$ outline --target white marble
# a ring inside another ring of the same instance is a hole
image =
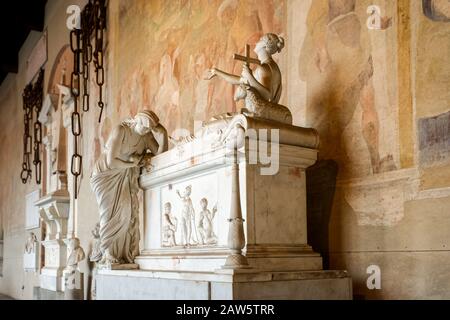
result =
[[[244,272],[224,271],[219,273],[211,272],[185,272],[163,271],[121,271],[101,270],[97,276],[97,300],[119,300],[132,299],[141,300],[148,299],[163,300],[167,299],[184,300],[220,300],[243,299],[322,299],[347,300],[352,298],[352,289],[351,280],[345,271],[336,271],[268,272],[248,271]]]
[[[97,264],[104,268],[111,268],[115,265],[121,264],[128,265],[133,264],[134,258],[139,254],[139,227],[138,176],[141,168],[148,162],[151,157],[167,150],[167,133],[154,112],[149,110],[142,110],[133,118],[126,119],[112,129],[104,150],[95,163],[90,180],[92,189],[95,194],[99,211],[99,251],[101,255]]]
[[[281,72],[271,56],[284,47],[284,39],[274,34],[265,34],[258,43],[254,51],[259,59],[251,58],[248,44],[245,57],[235,55],[235,59],[245,61],[241,76],[233,75],[215,68],[208,70],[205,78],[209,80],[217,76],[234,85],[240,85],[235,96],[235,100],[244,99],[246,108],[239,113],[219,115],[206,122],[192,134],[173,140],[175,147],[152,158],[139,180],[140,186],[144,191],[144,248],[135,260],[139,267],[137,271],[115,270],[99,270],[96,281],[97,299],[352,299],[352,282],[345,271],[322,271],[322,257],[313,251],[307,242],[306,185],[305,170],[316,162],[319,142],[317,130],[292,126],[292,116],[288,108],[277,104],[281,95]],[[250,70],[249,63],[258,64],[255,73]]]
[[[59,95],[47,95],[39,118],[46,127],[46,134],[43,138],[47,153],[46,160],[46,183],[45,194],[34,203],[37,206],[40,218],[46,227],[45,239],[41,242],[45,255],[43,268],[41,270],[40,281],[40,285],[42,289],[54,291],[60,291],[64,289],[64,281],[63,270],[65,269],[67,260],[67,247],[65,241],[68,238],[70,213],[73,209],[68,188],[67,174],[68,162],[70,158],[69,142],[69,130],[64,127],[64,122],[67,121],[67,111],[70,107],[70,99],[71,95],[68,87],[62,85],[58,85]]]
[[[38,270],[39,266],[39,252],[40,254],[38,240],[36,236],[33,232],[30,232],[27,239],[24,250],[23,261],[23,267],[25,271],[34,271]]]
[[[40,220],[39,211],[35,204],[35,203],[40,197],[40,190],[38,189],[26,195],[26,204],[25,225],[25,229],[30,230],[28,229],[32,229],[39,228],[40,224]]]
[[[80,245],[80,240],[75,237],[67,239],[65,242],[68,248],[68,256],[67,260],[66,267],[63,272],[64,281],[63,284],[63,288],[65,300],[82,300],[84,291],[84,275],[79,269],[79,265],[81,261],[85,259],[85,254],[83,249]]]
[[[40,284],[40,288],[52,291],[62,291],[63,287],[63,270],[62,268],[52,267],[45,267],[41,269],[41,273],[39,278]]]
[[[231,172],[233,162],[227,143],[198,138],[176,147],[152,159],[150,171],[141,176],[140,185],[144,190],[145,199],[144,218],[144,248],[136,260],[142,270],[185,270],[212,271],[222,266],[230,252],[228,248],[228,232],[232,185]],[[240,195],[246,244],[243,250],[252,266],[261,269],[288,270],[317,270],[322,268],[321,257],[307,246],[305,169],[316,161],[317,150],[310,147],[318,144],[314,130],[295,127],[283,124],[280,130],[280,144],[277,151],[274,147],[271,155],[279,170],[275,175],[262,175],[260,170],[266,166],[252,161],[252,157],[257,151],[259,140],[244,139],[239,154],[239,167]],[[201,230],[197,226],[202,210],[201,199],[208,199],[208,211],[217,208],[211,225],[216,241],[209,243],[202,243],[200,237]],[[263,127],[276,128],[279,124],[265,120],[257,120],[239,114],[225,126],[231,126],[237,122],[244,125],[246,131]],[[192,212],[191,221],[192,237],[188,244],[183,237],[183,222],[186,211]],[[174,227],[174,244],[168,246],[165,234],[168,225],[167,215]],[[182,198],[187,188],[189,192],[189,211]],[[294,145],[290,145],[293,136],[297,138]],[[170,202],[170,214],[166,207]]]
[[[64,241],[67,237],[67,223],[69,215],[69,204],[70,200],[67,192],[62,192],[55,194],[51,194],[40,199],[36,204],[39,208],[40,215],[43,221],[46,225],[46,238],[41,243],[44,248],[45,255],[44,266],[41,270],[40,281],[41,288],[54,291],[61,291],[63,288],[63,271],[66,265],[67,258],[67,248]]]

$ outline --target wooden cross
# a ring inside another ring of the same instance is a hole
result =
[[[246,44],[245,51],[245,56],[242,56],[238,54],[234,54],[233,57],[236,60],[244,61],[244,62],[247,66],[251,63],[261,65],[261,63],[258,59],[252,58],[250,56],[250,45]]]

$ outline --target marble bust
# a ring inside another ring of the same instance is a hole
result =
[[[67,269],[71,271],[75,271],[78,267],[79,262],[80,262],[85,259],[85,255],[84,251],[80,245],[80,242],[78,238],[72,238],[68,240],[68,254],[67,265]]]

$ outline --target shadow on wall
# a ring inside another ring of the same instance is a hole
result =
[[[3,237],[3,229],[0,228],[0,277],[4,276],[3,275],[3,248],[4,244]]]
[[[338,172],[338,164],[332,160],[321,160],[306,170],[307,198],[307,218],[308,244],[312,246],[313,250],[321,254],[323,258],[323,269],[329,269],[329,225],[332,207],[336,186],[336,180]]]

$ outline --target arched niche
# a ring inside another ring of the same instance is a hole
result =
[[[59,94],[57,86],[58,84],[70,87],[70,76],[73,69],[73,54],[68,44],[65,44],[60,50],[56,58],[52,67],[48,84],[47,93],[50,94],[55,95]]]

